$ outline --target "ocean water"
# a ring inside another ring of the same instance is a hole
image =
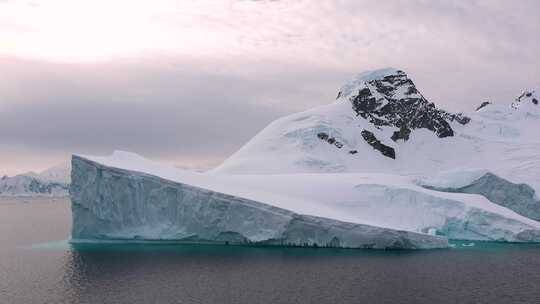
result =
[[[540,245],[529,245],[459,242],[453,249],[428,251],[400,251],[396,252],[309,248],[273,248],[197,245],[129,245],[125,244],[72,246],[67,243],[71,222],[69,200],[33,200],[12,199],[0,201],[0,304],[9,303],[439,303],[540,303]]]

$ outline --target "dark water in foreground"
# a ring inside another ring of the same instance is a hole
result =
[[[328,249],[278,248],[253,248],[226,246],[118,245],[72,247],[63,242],[69,233],[70,221],[69,205],[67,201],[0,202],[0,303],[292,303],[540,303],[540,245],[515,245],[477,244],[471,248],[459,245],[456,249],[412,252],[386,252]]]

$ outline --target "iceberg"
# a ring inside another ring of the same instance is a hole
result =
[[[111,167],[74,155],[71,188],[73,217],[72,242],[95,240],[132,240],[151,241],[206,242],[232,244],[249,244],[307,246],[383,249],[412,249],[443,248],[448,246],[447,240],[442,237],[340,221],[322,217],[304,215],[249,199],[201,188],[187,184],[164,179],[150,174]],[[124,155],[126,153],[116,153],[116,157]]]
[[[236,243],[279,245],[303,245],[387,249],[391,248],[412,249],[440,248],[448,246],[447,239],[486,240],[521,242],[540,242],[540,224],[477,195],[441,192],[419,187],[411,177],[371,174],[295,174],[273,175],[217,175],[184,171],[156,163],[131,153],[117,151],[110,157],[73,156],[71,193],[73,217],[72,241],[97,240],[147,240]]]

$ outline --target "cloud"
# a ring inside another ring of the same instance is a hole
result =
[[[116,148],[132,150],[154,158],[176,161],[218,161],[233,152],[269,122],[279,116],[331,102],[342,82],[363,70],[391,66],[406,70],[427,98],[452,111],[468,111],[486,99],[507,104],[525,88],[539,86],[540,23],[537,19],[540,1],[439,1],[417,0],[384,2],[347,0],[289,1],[155,1],[150,8],[144,1],[92,2],[79,9],[75,1],[58,1],[36,2],[37,6],[10,6],[11,2],[0,2],[0,119],[0,169],[10,167],[12,172],[24,159],[19,156],[43,155],[42,165],[37,158],[30,165],[44,167],[54,160],[64,159],[69,152],[104,153]],[[58,7],[71,14],[55,15]],[[95,24],[97,12],[102,12],[99,25]]]
[[[261,72],[253,71],[253,63],[236,63],[233,68],[218,62],[187,62],[170,58],[157,61],[138,60],[120,63],[83,64],[47,63],[37,61],[17,60],[11,58],[0,62],[1,67],[10,73],[0,77],[0,96],[0,143],[5,149],[0,149],[0,157],[11,169],[23,160],[17,156],[28,151],[40,155],[50,164],[51,159],[59,161],[70,153],[102,154],[117,149],[132,151],[157,159],[165,159],[181,164],[191,161],[197,166],[209,162],[215,164],[238,149],[272,120],[286,114],[331,101],[334,97],[341,79],[333,72],[318,74],[306,67],[298,71],[290,70],[288,65],[257,65]],[[33,169],[29,166],[25,170]]]

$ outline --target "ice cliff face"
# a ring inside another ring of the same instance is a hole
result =
[[[72,236],[74,241],[91,240],[149,240],[243,244],[291,245],[386,249],[444,248],[448,245],[445,238],[410,232],[344,222],[326,218],[303,215],[255,201],[167,180],[143,173],[107,167],[80,157],[74,157],[71,190],[72,197],[73,223]]]

